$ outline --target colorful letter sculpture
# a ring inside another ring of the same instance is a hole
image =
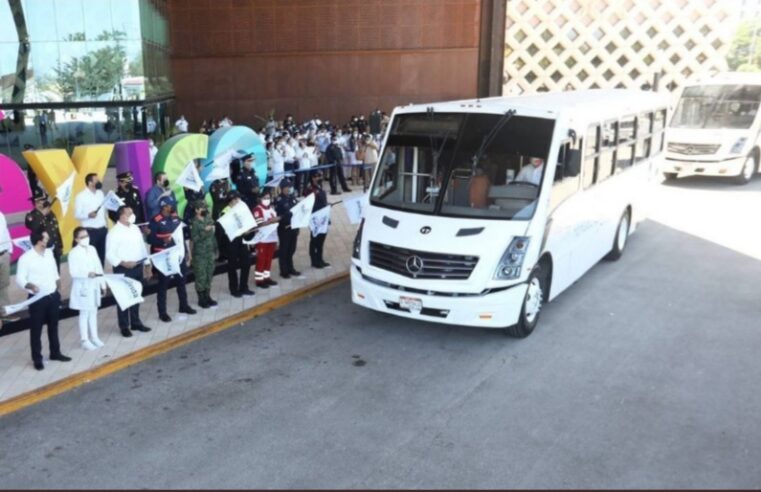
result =
[[[243,126],[235,126],[216,130],[209,138],[209,148],[208,156],[201,171],[201,176],[205,183],[207,190],[212,183],[206,179],[210,173],[212,168],[211,164],[215,158],[231,150],[236,151],[242,151],[246,153],[253,153],[255,156],[255,171],[259,180],[262,185],[266,182],[267,176],[267,155],[264,143],[259,136],[250,128]]]
[[[76,195],[85,188],[84,180],[87,174],[94,173],[103,179],[114,148],[113,144],[96,144],[76,147],[71,157],[63,149],[33,150],[22,152],[25,158],[34,171],[43,187],[52,198],[56,196],[58,188],[75,172],[74,182],[69,205],[64,213],[61,207],[61,199],[57,200],[52,209],[59,221],[65,254],[71,249],[72,235],[73,229],[78,226],[79,222],[74,216],[74,204]]]
[[[30,188],[24,173],[14,161],[5,155],[0,154],[0,197],[0,210],[5,216],[12,238],[24,237],[30,233],[24,225],[24,214],[30,210],[32,205]],[[12,260],[14,262],[23,251],[14,246]]]
[[[199,134],[181,134],[171,138],[163,144],[156,155],[153,164],[153,173],[162,172],[166,173],[177,199],[177,213],[181,218],[186,204],[184,189],[175,183],[177,179],[191,160],[196,159],[205,159],[207,155],[208,143],[209,139],[207,135]],[[207,195],[207,203],[211,201]]]
[[[143,198],[152,185],[153,179],[152,180],[150,149],[148,140],[135,140],[115,143],[116,174],[131,171],[134,180],[133,185],[138,188],[141,198]],[[147,214],[147,209],[143,211]]]

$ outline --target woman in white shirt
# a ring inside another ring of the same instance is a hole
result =
[[[101,304],[101,297],[105,286],[102,280],[103,271],[101,263],[95,248],[89,245],[89,238],[88,231],[82,227],[77,227],[73,233],[74,245],[68,256],[69,271],[72,279],[69,307],[73,310],[79,310],[79,328],[82,347],[87,350],[93,350],[104,345],[98,336],[97,319],[98,308]]]
[[[274,178],[281,177],[285,171],[285,162],[282,145],[276,141],[272,148],[271,152],[272,174]]]

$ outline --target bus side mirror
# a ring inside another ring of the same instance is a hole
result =
[[[566,161],[565,166],[564,173],[566,177],[578,177],[581,171],[581,151],[577,149],[569,149],[566,155]]]

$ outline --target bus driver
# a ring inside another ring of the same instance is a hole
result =
[[[540,185],[543,172],[544,160],[540,158],[531,157],[528,165],[523,166],[514,182],[524,182],[531,183],[537,186]]]

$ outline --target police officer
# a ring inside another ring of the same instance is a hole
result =
[[[326,268],[331,265],[323,260],[323,247],[327,234],[319,234],[316,236],[310,234],[310,239],[309,250],[312,267],[319,269]],[[327,197],[325,192],[322,188],[323,179],[323,175],[321,171],[317,171],[311,178],[311,184],[305,196],[313,193],[315,196],[315,201],[312,212],[315,212],[328,206]]]
[[[201,308],[208,308],[219,304],[210,297],[211,284],[213,280],[217,245],[215,237],[215,224],[208,212],[206,201],[200,200],[192,204],[194,215],[190,222],[192,251],[192,267],[195,278],[195,286]]]
[[[115,194],[123,200],[125,206],[130,207],[135,215],[137,224],[146,224],[145,213],[142,200],[139,189],[133,183],[133,177],[132,172],[128,171],[117,175],[118,186]],[[116,211],[109,211],[109,217],[113,223],[118,222],[118,215]]]
[[[176,203],[170,196],[164,196],[159,201],[160,212],[151,220],[149,242],[152,253],[158,253],[175,245],[172,235],[178,227],[185,227],[177,215],[175,209]],[[186,288],[186,279],[187,269],[186,264],[192,260],[191,252],[186,250],[186,261],[181,262],[181,273],[177,278],[177,290],[179,302],[179,312],[192,315],[197,313],[188,303]],[[160,270],[156,269],[158,280],[157,302],[160,320],[164,322],[171,322],[171,317],[167,314],[166,299],[170,278],[164,275]],[[181,245],[184,249],[186,245]]]
[[[35,188],[32,200],[35,208],[25,215],[25,226],[32,232],[45,230],[48,234],[49,238],[48,247],[53,247],[53,254],[59,271],[63,247],[58,220],[51,210],[51,203],[46,193],[39,188]]]
[[[191,221],[195,216],[195,205],[199,202],[204,200],[206,192],[204,187],[201,187],[198,191],[188,188],[184,188],[184,194],[186,201],[186,205],[183,214],[183,221],[190,226]],[[201,165],[200,160],[196,160],[195,163],[196,169],[200,172]]]
[[[255,158],[253,154],[249,153],[240,158],[243,165],[236,177],[234,183],[243,200],[251,210],[258,205],[258,196],[260,189],[260,183],[253,169]]]
[[[217,223],[217,230],[221,232],[222,241],[219,248],[225,250],[225,255],[228,259],[228,283],[231,295],[237,298],[244,296],[251,296],[255,293],[250,290],[248,285],[251,263],[251,255],[249,246],[243,243],[244,239],[248,240],[252,234],[239,236],[231,242],[221,226]],[[241,196],[237,191],[233,191],[228,194],[229,201],[228,206],[223,210],[222,215],[226,213],[241,201]]]
[[[293,184],[287,177],[280,182],[280,186],[281,192],[275,200],[274,206],[277,214],[280,219],[278,226],[278,231],[279,247],[278,254],[280,274],[281,278],[287,279],[292,276],[297,277],[301,277],[301,273],[295,270],[293,263],[293,257],[296,252],[299,229],[291,229],[292,208],[296,205],[297,201],[294,191]]]

